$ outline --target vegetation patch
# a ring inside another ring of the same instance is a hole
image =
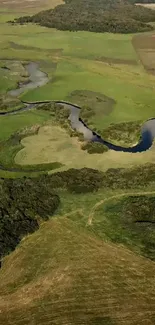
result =
[[[1,244],[0,249],[0,257],[1,257],[13,250],[22,238],[24,236],[28,233],[35,231],[39,227],[38,222],[40,218],[47,220],[48,216],[51,216],[59,205],[59,197],[51,192],[43,183],[41,187],[36,186],[34,182],[30,180],[25,180],[24,182],[19,180],[15,183],[11,180],[7,180],[3,181],[1,178],[0,209],[0,240]]]
[[[88,142],[86,143],[81,146],[82,150],[88,150],[86,151],[90,154],[99,153],[103,153],[108,151],[108,147],[103,144],[95,142]]]
[[[24,165],[24,166],[16,164],[14,160],[14,159],[16,155],[23,147],[21,143],[22,139],[31,135],[37,134],[39,130],[40,126],[38,125],[34,125],[34,126],[30,128],[26,128],[12,135],[7,141],[1,142],[0,143],[0,162],[3,169],[10,169],[18,171],[24,171],[33,172],[31,171],[37,172],[42,171],[51,170],[59,168],[63,166],[63,164],[56,162],[44,164],[28,165]]]
[[[141,130],[142,124],[145,122],[139,121],[134,121],[132,122],[127,122],[115,124],[109,124],[111,125],[107,128],[102,130],[97,130],[98,132],[104,140],[111,142],[118,145],[126,146],[133,145],[137,144],[140,140],[141,136]]]
[[[27,82],[28,78],[28,74],[25,69],[24,66],[24,62],[19,61],[15,60],[0,60],[0,75],[1,79],[0,84],[0,95],[5,97],[6,92],[7,92],[13,88],[16,88],[19,82]]]
[[[12,98],[6,95],[2,95],[4,96],[0,96],[0,113],[4,113],[4,112],[16,110],[16,109],[24,107],[25,106],[21,104],[21,101],[16,98]]]
[[[116,103],[114,99],[108,97],[101,93],[99,93],[87,90],[77,90],[72,92],[68,99],[70,101],[81,106],[80,116],[85,122],[87,118],[91,118],[95,115],[99,116],[108,115],[112,112],[113,109],[115,104]]]
[[[38,110],[42,110],[49,111],[52,118],[52,121],[55,121],[54,125],[58,125],[66,130],[70,137],[79,137],[77,138],[81,141],[84,141],[84,135],[81,133],[73,129],[72,128],[70,124],[69,117],[70,113],[70,109],[64,104],[59,104],[55,102],[52,102],[48,103],[38,104],[37,107]]]

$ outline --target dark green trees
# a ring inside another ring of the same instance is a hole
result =
[[[21,24],[31,22],[37,23],[43,26],[55,28],[62,30],[67,30],[74,31],[83,30],[95,32],[129,33],[132,33],[152,30],[154,28],[147,23],[155,21],[155,11],[141,6],[136,6],[134,0],[126,0],[122,1],[114,0],[109,1],[101,0],[65,0],[65,4],[58,6],[54,9],[43,11],[31,17],[27,16],[14,20]]]

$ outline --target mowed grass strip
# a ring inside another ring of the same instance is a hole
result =
[[[137,255],[122,247],[117,247],[113,244],[104,242],[96,238],[86,230],[76,226],[72,221],[63,217],[54,219],[41,225],[40,230],[24,239],[14,252],[4,259],[0,275],[0,289],[1,293],[0,304],[1,311],[0,318],[2,325],[14,324],[18,325],[22,323],[28,324],[32,324],[32,320],[39,325],[47,324],[64,325],[84,325],[88,324],[92,325],[100,324],[129,325],[154,324],[155,291],[154,290],[155,264],[148,260]]]

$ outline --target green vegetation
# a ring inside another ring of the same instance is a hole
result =
[[[38,133],[39,127],[37,124],[36,126],[34,126],[29,130],[30,129],[22,130],[14,134],[7,140],[6,141],[0,142],[0,158],[1,166],[5,169],[15,170],[20,171],[26,171],[30,172],[34,171],[36,172],[50,170],[59,168],[63,166],[61,163],[55,162],[45,164],[27,165],[22,166],[15,163],[14,159],[16,155],[23,147],[20,141],[24,138]]]
[[[22,99],[30,101],[49,99],[58,100],[61,92],[61,100],[67,100],[69,95],[76,89],[88,89],[94,92],[99,92],[116,101],[114,108],[109,115],[103,114],[101,109],[99,109],[99,114],[93,116],[91,123],[92,126],[100,130],[106,127],[111,123],[117,123],[138,120],[140,115],[142,120],[144,120],[154,116],[154,112],[155,98],[154,93],[152,90],[154,86],[154,76],[149,76],[139,67],[132,67],[121,65],[117,66],[113,65],[111,66],[95,61],[79,59],[72,60],[72,57],[70,61],[62,60],[58,63],[56,72],[55,73],[55,79],[50,83],[40,89],[32,90],[22,96]],[[76,104],[81,104],[81,99],[76,98]],[[69,101],[72,101],[71,96]],[[73,97],[73,103],[74,101],[74,95]]]
[[[1,244],[0,251],[0,256],[3,256],[15,248],[23,236],[30,232],[35,231],[38,227],[38,223],[37,218],[41,217],[46,220],[48,216],[52,214],[59,205],[59,197],[48,190],[44,183],[39,186],[35,186],[35,183],[30,179],[26,179],[24,182],[20,181],[15,182],[11,180],[1,180],[1,184],[0,215],[0,240]],[[40,191],[42,191],[42,195],[40,197]]]
[[[128,122],[124,123],[112,124],[107,128],[100,131],[99,129],[98,133],[103,137],[104,140],[117,144],[124,146],[134,145],[138,143],[140,141],[141,135],[141,129],[142,125],[144,122],[139,121],[136,121],[132,122]]]
[[[28,112],[22,112],[17,115],[5,116],[1,116],[0,121],[1,126],[0,143],[0,163],[3,168],[9,169],[12,178],[11,169],[17,177],[22,171],[21,175],[32,175],[33,170],[35,172],[34,175],[38,176],[38,172],[40,172],[59,168],[64,165],[57,162],[47,163],[43,165],[38,163],[35,165],[28,165],[22,166],[15,163],[14,159],[18,151],[22,149],[21,140],[24,138],[33,134],[37,134],[40,126],[49,119],[49,115],[40,110],[39,112],[34,111]],[[5,172],[1,169],[0,174],[3,178]],[[9,173],[6,173],[7,178]]]
[[[155,14],[152,10],[139,6],[135,6],[133,1],[128,0],[121,2],[121,4],[119,0],[108,1],[98,0],[97,2],[94,0],[70,0],[72,1],[65,0],[65,4],[58,6],[54,9],[41,12],[33,16],[26,16],[19,18],[15,19],[14,23],[18,22],[18,23],[22,24],[31,22],[39,24],[43,26],[55,28],[62,30],[68,30],[72,31],[83,30],[98,32],[127,33],[131,33],[149,31],[153,29],[153,27],[147,23],[155,21]]]
[[[155,260],[155,250],[154,252],[155,245],[154,208],[155,196],[146,196],[142,195],[136,196],[136,192],[134,196],[124,196],[112,197],[111,200],[108,200],[103,203],[103,205],[101,201],[96,210],[92,222],[91,230],[104,239],[107,238],[113,242],[118,243],[122,243],[131,249],[151,259]]]
[[[12,98],[8,98],[8,96],[1,96],[0,99],[0,113],[2,113],[15,110],[15,109],[22,108],[20,107],[25,106],[21,104],[20,100]]]
[[[10,77],[13,70],[12,65],[19,59],[25,62],[29,60],[39,61],[40,68],[49,74],[49,83],[41,88],[30,90],[20,97],[24,100],[60,99],[72,102],[82,106],[81,117],[92,130],[104,135],[106,139],[118,144],[129,146],[137,142],[139,138],[139,115],[143,122],[154,115],[155,98],[153,94],[154,76],[148,76],[139,63],[131,41],[133,35],[109,34],[100,34],[85,32],[73,32],[50,30],[36,25],[18,26],[12,26],[2,23],[0,27],[1,40],[0,47],[0,58],[4,58],[0,65],[11,69],[1,69],[6,75],[7,84],[4,91],[14,86],[20,76],[20,72],[16,77],[14,84],[10,85]],[[153,150],[142,154],[135,155],[112,152],[106,152],[102,155],[90,155],[80,150],[80,145],[75,138],[70,142],[68,137],[54,125],[59,143],[64,135],[65,143],[58,149],[61,153],[58,158],[58,151],[53,161],[54,142],[51,147],[50,138],[46,136],[42,142],[37,146],[41,139],[38,135],[21,140],[24,147],[18,154],[15,148],[1,151],[2,161],[9,165],[13,164],[15,153],[17,153],[15,158],[16,164],[32,165],[47,164],[57,162],[66,165],[62,168],[82,167],[86,166],[105,170],[109,167],[126,167],[154,161],[154,155]],[[2,142],[10,138],[10,136],[23,128],[36,124],[42,124],[38,120],[41,113],[44,122],[51,118],[51,113],[39,110],[31,112],[25,112],[14,116],[0,117],[1,125],[0,137]],[[61,126],[67,128],[71,136],[78,136],[81,142],[82,136],[68,128],[67,111],[65,116],[61,116]],[[123,127],[122,137],[118,129],[119,124]],[[30,139],[35,142],[35,145],[30,144]],[[18,100],[9,106],[18,104]],[[14,58],[14,62],[6,59]],[[82,159],[77,159],[79,154]],[[1,170],[0,175],[5,175]],[[37,152],[35,146],[39,147]],[[136,130],[132,127],[136,125]],[[145,42],[147,47],[147,38]]]
[[[102,115],[107,116],[111,114],[114,108],[115,101],[113,99],[106,96],[101,93],[99,93],[91,91],[86,91],[88,90],[82,91],[73,91],[69,97],[68,96],[68,100],[76,104],[77,102],[81,108],[80,113],[80,117],[89,127],[95,118],[99,119],[103,117],[104,116]]]
[[[0,75],[1,79],[0,86],[0,95],[5,95],[7,91],[11,90],[12,88],[16,88],[19,81],[20,82],[25,82],[28,80],[28,76],[23,65],[25,62],[22,63],[18,61],[1,60],[3,61],[0,61]]]
[[[7,140],[13,134],[18,131],[23,129],[27,127],[29,128],[33,126],[34,125],[40,125],[47,121],[49,119],[49,115],[48,112],[31,110],[31,111],[24,112],[20,112],[20,113],[16,115],[2,116],[0,118],[0,141]]]
[[[104,145],[100,143],[90,142],[85,143],[87,144],[83,144],[81,148],[83,149],[81,150],[88,150],[86,151],[90,154],[99,153],[103,153],[108,151],[108,147],[107,147]]]

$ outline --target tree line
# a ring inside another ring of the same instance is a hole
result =
[[[33,16],[26,16],[15,19],[13,23],[18,23],[23,24],[31,22],[32,23],[36,23],[43,26],[54,28],[61,30],[77,31],[82,30],[94,32],[101,32],[124,33],[132,33],[148,31],[153,29],[149,22],[155,22],[155,11],[141,6],[134,6],[135,0],[126,0],[122,1],[116,0],[107,1],[103,0],[65,0],[65,4],[60,5],[53,9],[42,11],[37,14]]]

